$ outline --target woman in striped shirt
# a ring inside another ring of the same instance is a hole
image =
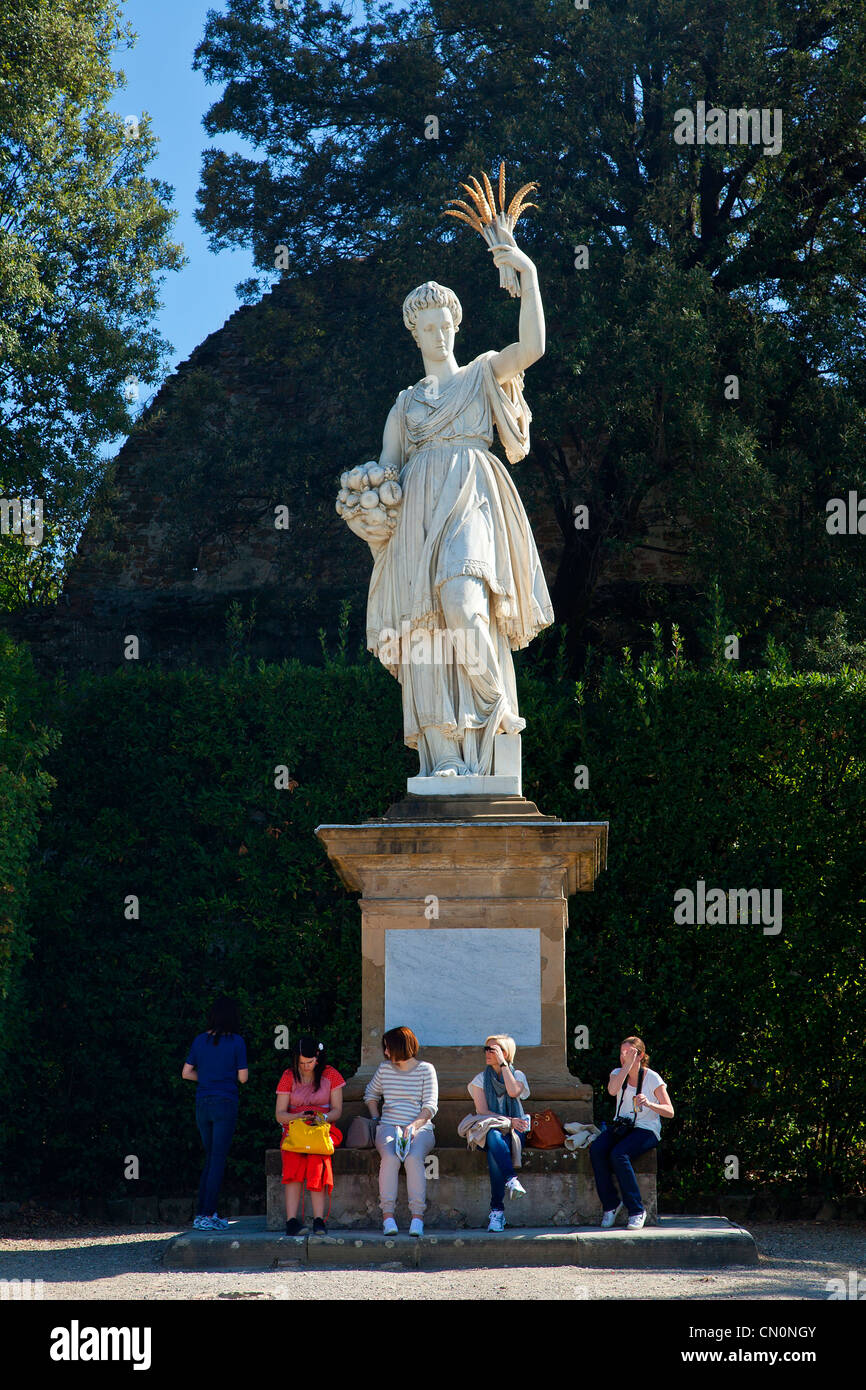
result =
[[[381,1041],[385,1058],[366,1087],[364,1097],[371,1117],[378,1118],[380,1099],[382,1105],[375,1143],[380,1156],[379,1190],[384,1234],[395,1234],[398,1229],[394,1216],[397,1196],[400,1161],[405,1163],[409,1207],[411,1215],[410,1235],[423,1236],[423,1217],[426,1206],[426,1182],[425,1159],[435,1145],[435,1136],[431,1122],[438,1109],[438,1082],[434,1066],[418,1059],[419,1042],[410,1028],[401,1026],[386,1031]]]

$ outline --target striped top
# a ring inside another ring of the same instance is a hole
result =
[[[435,1116],[438,1108],[438,1082],[436,1072],[432,1064],[420,1061],[411,1070],[401,1070],[386,1060],[380,1064],[367,1086],[364,1095],[365,1102],[381,1097],[384,1101],[381,1112],[381,1121],[391,1124],[407,1124],[417,1119],[424,1106]]]

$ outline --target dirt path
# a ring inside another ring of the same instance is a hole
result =
[[[120,1229],[83,1226],[44,1229],[36,1236],[0,1226],[0,1280],[41,1280],[43,1299],[254,1300],[305,1299],[358,1300],[398,1297],[433,1300],[492,1299],[549,1300],[651,1298],[682,1299],[828,1299],[828,1279],[848,1280],[851,1270],[866,1283],[866,1224],[768,1224],[749,1226],[759,1248],[760,1265],[719,1271],[603,1270],[574,1267],[423,1271],[383,1267],[345,1270],[303,1267],[264,1271],[167,1271],[159,1264],[163,1247],[179,1231],[175,1228]]]

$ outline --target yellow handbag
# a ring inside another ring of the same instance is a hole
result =
[[[310,1119],[296,1117],[290,1120],[284,1131],[280,1146],[281,1150],[305,1154],[330,1155],[334,1153],[334,1145],[330,1131],[330,1124],[323,1115],[318,1114]]]

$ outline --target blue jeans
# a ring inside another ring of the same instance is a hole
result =
[[[659,1140],[653,1132],[644,1128],[634,1128],[626,1137],[613,1145],[611,1141],[611,1132],[604,1129],[594,1140],[589,1148],[597,1189],[604,1211],[617,1209],[619,1200],[613,1178],[615,1174],[629,1216],[638,1215],[644,1210],[631,1160],[657,1146]]]
[[[515,1176],[510,1135],[507,1131],[491,1129],[487,1135],[485,1150],[487,1158],[491,1185],[491,1210],[502,1211],[503,1207],[506,1181]],[[518,1137],[522,1147],[526,1137],[524,1133],[519,1133]]]
[[[196,1100],[196,1121],[205,1150],[205,1162],[199,1187],[197,1215],[212,1216],[216,1211],[228,1153],[238,1114],[238,1099],[225,1097],[204,1097]]]

